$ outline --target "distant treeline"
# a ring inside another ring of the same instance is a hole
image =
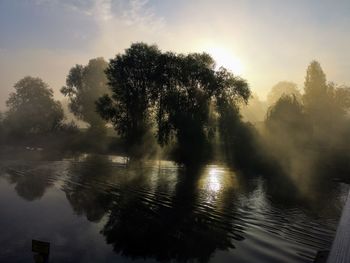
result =
[[[214,59],[208,54],[202,53],[179,54],[171,52],[162,52],[157,46],[140,43],[135,43],[107,63],[103,58],[91,59],[86,66],[76,65],[70,69],[62,93],[69,98],[69,109],[78,119],[88,123],[88,128],[83,132],[73,123],[66,123],[61,104],[54,99],[52,90],[39,78],[25,77],[15,84],[15,89],[7,101],[7,111],[1,115],[1,125],[0,130],[3,144],[24,143],[30,142],[34,144],[40,141],[44,148],[53,145],[63,150],[82,151],[121,151],[132,159],[140,159],[155,156],[159,153],[180,163],[190,165],[219,159],[237,168],[254,173],[269,173],[276,171],[298,175],[308,172],[321,163],[329,169],[337,167],[337,173],[348,171],[349,145],[347,138],[350,134],[350,123],[348,113],[350,106],[350,89],[327,81],[319,62],[312,61],[307,70],[304,87],[304,92],[300,92],[294,83],[283,81],[274,86],[268,96],[269,107],[264,121],[260,126],[243,121],[240,112],[252,97],[251,92],[246,81],[222,67],[217,70]],[[112,126],[119,136],[112,138],[107,135],[107,128]]]
[[[264,147],[273,157],[279,161],[285,172],[292,175],[293,180],[297,181],[322,176],[332,176],[349,181],[350,165],[350,144],[348,139],[350,135],[350,120],[349,116],[350,100],[350,88],[345,86],[339,86],[331,82],[327,82],[325,74],[317,61],[312,61],[307,69],[304,85],[304,92],[300,93],[292,83],[288,83],[286,92],[283,92],[286,83],[280,83],[279,89],[272,90],[270,98],[274,98],[273,94],[279,94],[279,98],[272,99],[272,105],[268,110],[265,121],[264,130],[261,134],[264,141]]]

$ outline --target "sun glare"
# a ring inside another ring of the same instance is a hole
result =
[[[207,179],[208,186],[208,190],[209,190],[212,192],[216,193],[221,189],[222,185],[222,184],[220,176],[221,171],[214,167],[209,169],[209,175]]]
[[[218,45],[214,45],[210,44],[212,45],[204,45],[204,46],[203,50],[208,53],[213,57],[216,62],[216,67],[218,68],[222,66],[228,69],[233,73],[236,75],[241,75],[243,72],[243,66],[240,60],[234,55],[233,51],[225,47]]]

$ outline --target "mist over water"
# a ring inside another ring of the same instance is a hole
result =
[[[0,260],[6,262],[23,262],[31,260],[32,255],[29,248],[31,238],[49,241],[52,245],[50,259],[56,262],[92,262],[101,261],[108,262],[123,261],[180,261],[197,260],[201,262],[251,262],[258,258],[260,262],[312,262],[317,251],[330,248],[336,226],[349,187],[341,183],[328,183],[328,191],[320,193],[319,198],[309,199],[297,192],[277,191],[272,183],[260,176],[249,179],[234,172],[222,164],[209,164],[195,170],[187,170],[167,161],[149,163],[135,167],[125,164],[125,158],[116,156],[96,156],[51,161],[39,160],[7,160],[3,158],[0,162],[1,173],[0,178],[1,197],[0,206],[2,213],[0,224],[2,229],[1,242],[5,248],[0,254]]]

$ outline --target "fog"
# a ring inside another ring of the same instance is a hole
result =
[[[259,129],[259,136],[266,155],[272,157],[282,169],[284,174],[290,178],[300,191],[311,197],[315,193],[311,191],[324,180],[331,179],[348,181],[349,166],[348,162],[350,145],[347,139],[350,130],[349,107],[349,87],[337,85],[327,80],[326,75],[317,61],[312,61],[307,68],[304,86],[300,93],[295,84],[293,90],[290,89],[291,85],[285,85],[281,82],[272,88],[268,98],[272,98],[277,92],[281,98],[272,100],[272,104],[268,108],[265,119]]]
[[[331,1],[325,1],[320,4],[316,1],[304,2],[288,2],[272,1],[267,5],[253,1],[222,1],[218,4],[203,0],[200,6],[196,2],[180,1],[169,3],[146,1],[116,1],[104,0],[72,1],[14,1],[6,0],[1,2],[0,17],[2,17],[0,31],[1,36],[0,51],[0,110],[4,110],[6,99],[14,83],[24,76],[29,75],[44,79],[54,91],[57,99],[62,99],[59,90],[64,84],[64,79],[71,66],[75,64],[86,64],[90,58],[103,56],[107,61],[117,53],[121,52],[133,42],[141,41],[158,44],[162,49],[185,53],[206,51],[205,46],[212,46],[228,50],[243,63],[242,76],[249,81],[251,88],[263,101],[272,86],[279,81],[288,80],[295,82],[301,87],[303,83],[305,65],[315,58],[321,61],[330,78],[340,84],[349,82],[347,48],[349,43],[347,18],[349,9],[347,1],[341,1],[335,4]],[[210,26],[206,25],[210,16]]]
[[[30,241],[35,262],[86,262],[129,262],[133,261],[156,262],[314,262],[330,248],[339,218],[349,191],[350,177],[350,69],[349,1],[282,1],[222,0],[218,1],[102,0],[0,0],[0,211],[0,225],[5,231],[0,243],[4,251],[0,253],[0,262],[33,262]]]
[[[224,68],[217,68],[216,62],[210,54],[164,52],[156,46],[143,43],[134,43],[122,53],[117,54],[114,59],[107,61],[100,57],[91,59],[84,65],[73,64],[66,74],[65,84],[61,89],[61,96],[67,97],[58,99],[53,90],[42,79],[28,76],[15,83],[14,90],[6,101],[7,107],[1,118],[1,142],[5,149],[25,149],[54,151],[60,155],[90,152],[125,155],[131,162],[152,159],[166,159],[173,160],[184,166],[197,166],[212,162],[222,162],[248,176],[263,175],[279,182],[285,181],[306,194],[320,180],[332,178],[336,180],[348,181],[349,144],[346,139],[350,131],[349,109],[350,105],[350,89],[346,86],[339,86],[328,79],[319,62],[311,61],[309,65],[305,65],[304,85],[297,85],[291,80],[281,80],[272,86],[265,99],[260,97],[249,88],[249,79],[245,80]]]

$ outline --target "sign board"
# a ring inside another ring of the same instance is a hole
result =
[[[50,243],[48,242],[40,241],[36,240],[32,240],[32,252],[39,253],[45,255],[49,255],[50,249]]]

